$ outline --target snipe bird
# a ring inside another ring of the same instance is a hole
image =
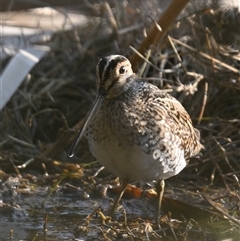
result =
[[[130,61],[126,57],[119,55],[112,55],[101,59],[98,63],[96,68],[97,80],[97,95],[92,108],[87,117],[78,135],[72,145],[69,151],[69,157],[73,156],[75,147],[84,134],[88,140],[90,149],[94,157],[104,166],[122,180],[122,188],[109,214],[113,214],[129,182],[140,181],[148,181],[157,180],[158,208],[157,206],[156,220],[158,223],[159,218],[163,193],[165,184],[164,180],[177,174],[185,167],[190,157],[198,154],[202,147],[199,140],[200,136],[199,131],[193,127],[191,119],[186,111],[179,101],[164,91],[151,84],[138,80],[132,70]]]

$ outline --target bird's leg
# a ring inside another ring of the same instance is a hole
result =
[[[114,212],[116,209],[118,205],[118,204],[122,197],[127,186],[129,182],[125,179],[122,181],[122,184],[121,189],[111,209],[109,213],[109,216],[113,216]]]
[[[157,182],[156,190],[157,190],[158,203],[157,210],[156,219],[156,223],[159,224],[159,220],[161,208],[162,200],[164,191],[165,183],[164,179],[159,179]]]

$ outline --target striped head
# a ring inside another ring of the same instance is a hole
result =
[[[111,98],[117,96],[128,89],[132,82],[134,78],[134,74],[132,70],[130,61],[125,57],[120,55],[111,55],[101,59],[98,63],[96,68],[97,80],[97,87],[98,91],[103,92],[106,94],[106,98]]]

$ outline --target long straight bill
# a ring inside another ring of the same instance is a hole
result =
[[[97,112],[100,108],[102,104],[106,97],[106,94],[99,92],[93,104],[93,106],[87,117],[85,122],[79,132],[77,136],[73,142],[69,150],[68,155],[69,157],[73,157],[74,155],[74,151],[78,143],[81,139],[83,137],[84,133],[88,126],[91,122]]]

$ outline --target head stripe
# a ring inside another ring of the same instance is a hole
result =
[[[116,67],[119,63],[124,62],[127,60],[124,56],[116,55],[111,55],[111,56],[103,58],[99,61],[98,66],[98,73],[100,80],[101,81],[105,80],[109,78],[111,73]]]

